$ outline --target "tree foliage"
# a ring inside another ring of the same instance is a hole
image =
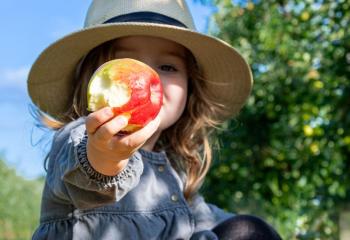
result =
[[[211,21],[211,33],[227,41],[245,56],[252,68],[255,82],[252,94],[246,106],[238,117],[227,122],[217,134],[222,144],[203,191],[208,199],[235,212],[247,212],[263,216],[276,227],[285,239],[338,239],[338,230],[337,217],[344,203],[350,202],[350,177],[349,173],[350,161],[350,35],[349,31],[350,19],[350,1],[296,0],[242,1],[217,0],[212,2],[218,8]]]
[[[0,235],[0,239],[30,239],[34,230],[38,224],[40,201],[43,184],[43,179],[33,180],[26,180],[16,174],[15,170],[10,168],[0,159]]]

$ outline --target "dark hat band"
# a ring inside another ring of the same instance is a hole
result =
[[[166,24],[175,26],[180,27],[186,28],[188,27],[181,22],[175,19],[158,13],[150,12],[133,12],[135,13],[131,13],[117,16],[110,19],[104,22],[104,24],[108,23],[125,22],[140,22],[155,23]]]

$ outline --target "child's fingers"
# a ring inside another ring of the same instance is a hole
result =
[[[145,138],[146,140],[150,138],[157,130],[159,126],[160,122],[160,119],[159,114],[155,119],[151,121],[144,127],[138,131],[134,133],[134,137],[138,139],[139,138]]]
[[[109,140],[121,130],[128,125],[128,118],[122,115],[120,115],[116,117],[105,123],[98,128],[92,136],[101,141],[107,141]]]
[[[113,138],[111,142],[110,143],[113,149],[114,148],[118,148],[122,145],[127,148],[132,149],[138,148],[142,145],[156,132],[158,128],[160,123],[160,122],[159,114],[155,119],[149,122],[146,126],[139,130],[127,136],[121,137],[121,138],[117,136],[117,137]]]
[[[94,134],[101,125],[102,125],[113,117],[114,115],[112,108],[108,107],[105,107],[88,115],[86,119],[86,127],[87,133],[92,134]]]

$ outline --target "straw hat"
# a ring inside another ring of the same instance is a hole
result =
[[[31,99],[41,110],[55,118],[59,118],[67,109],[73,91],[72,82],[76,67],[82,58],[95,47],[105,42],[116,38],[133,35],[143,35],[164,38],[178,43],[190,50],[203,70],[210,92],[211,97],[228,108],[233,115],[237,114],[244,104],[251,91],[252,83],[252,76],[249,66],[240,54],[224,41],[199,33],[195,29],[194,23],[185,0],[94,0],[89,8],[83,29],[72,33],[58,40],[46,48],[35,61],[30,71],[28,81],[28,89]]]

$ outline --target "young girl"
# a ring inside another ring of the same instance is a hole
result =
[[[222,41],[196,32],[185,1],[152,0],[96,0],[90,5],[84,28],[61,39],[50,46],[41,54],[32,67],[28,82],[29,95],[40,110],[41,119],[47,126],[57,130],[48,157],[46,185],[43,192],[40,224],[32,239],[280,239],[277,233],[261,219],[251,216],[236,216],[205,202],[198,192],[210,165],[211,159],[211,150],[208,138],[211,129],[230,116],[237,114],[250,93],[252,78],[248,65],[234,49]],[[87,87],[89,79],[97,68],[108,60],[125,57],[140,60],[155,69],[161,78],[164,93],[163,106],[157,118],[138,131],[124,137],[116,134],[128,124],[124,116],[114,116],[111,108],[107,107],[92,113],[87,111]]]

